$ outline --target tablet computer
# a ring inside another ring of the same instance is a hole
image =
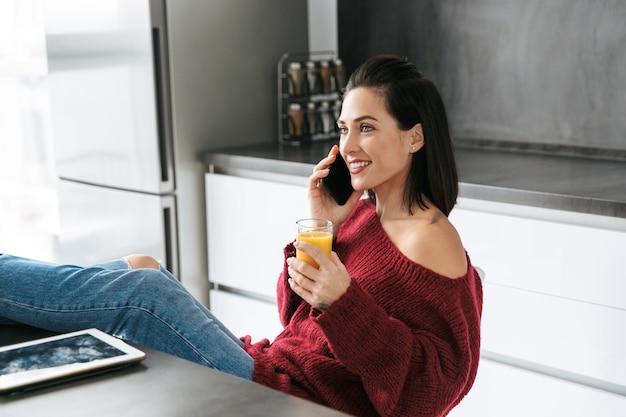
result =
[[[86,329],[22,343],[0,347],[0,393],[19,391],[24,391],[62,382],[68,379],[73,379],[111,370],[140,362],[147,357],[145,353],[116,338],[96,329]]]

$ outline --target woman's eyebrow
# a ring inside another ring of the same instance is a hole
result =
[[[365,116],[361,116],[355,119],[354,118],[354,122],[360,122],[365,120],[369,120],[378,121],[375,117],[368,115],[363,115]],[[345,122],[340,119],[338,119],[337,122],[337,124],[345,124]]]

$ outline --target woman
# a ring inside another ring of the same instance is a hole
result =
[[[253,344],[248,336],[237,339],[151,257],[133,256],[113,263],[86,268],[52,265],[5,255],[0,257],[0,317],[58,331],[95,327],[132,341],[159,349],[358,416],[443,416],[463,398],[474,382],[479,356],[482,291],[480,279],[447,217],[457,198],[457,176],[443,103],[434,85],[405,60],[394,56],[378,56],[367,61],[350,77],[338,122],[341,143],[319,162],[309,180],[311,216],[333,220],[335,227],[334,251],[329,259],[314,245],[292,242],[285,247],[285,264],[278,282],[278,306],[284,330],[271,344],[267,339]],[[349,166],[354,192],[346,204],[339,207],[320,184],[340,150]],[[296,247],[316,259],[319,270],[294,258]],[[359,198],[367,189],[369,198]]]

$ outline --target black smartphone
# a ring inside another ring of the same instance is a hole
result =
[[[336,159],[330,166],[330,171],[328,176],[320,180],[322,184],[339,205],[344,205],[354,191],[353,186],[352,188],[350,173],[346,163],[340,154],[337,154]]]

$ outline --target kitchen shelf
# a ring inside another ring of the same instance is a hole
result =
[[[345,89],[346,78],[343,64],[333,51],[319,51],[320,52],[285,53],[278,62],[278,111],[279,143],[297,146],[313,142],[329,141],[338,139],[338,134],[335,123],[339,115],[341,95]]]

